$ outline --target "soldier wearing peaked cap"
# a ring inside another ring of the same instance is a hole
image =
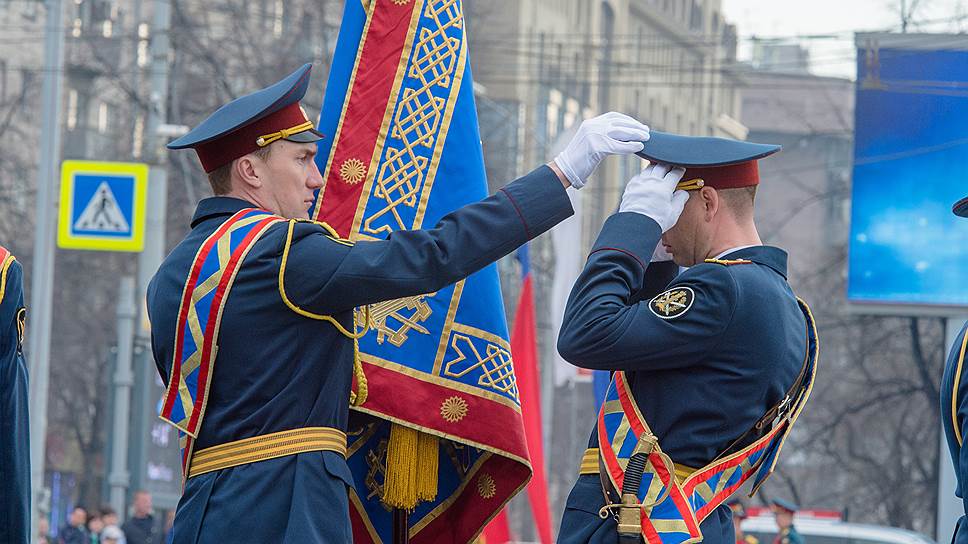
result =
[[[14,544],[27,544],[30,540],[30,482],[31,478],[29,461],[28,388],[27,370],[22,348],[26,311],[24,307],[22,282],[23,272],[19,263],[9,251],[0,246],[0,542]]]
[[[968,379],[964,377],[966,353],[968,349],[968,323],[966,323],[957,336],[947,357],[941,384],[941,410],[943,427],[946,440],[955,469],[957,480],[955,495],[962,500],[965,511],[968,515],[968,494],[965,489],[968,484],[968,449],[965,445],[965,436],[968,431]],[[952,541],[957,544],[968,544],[968,517],[962,515],[957,522]],[[952,210],[955,215],[968,218],[968,196],[954,203]]]
[[[773,544],[803,544],[803,538],[798,532],[794,526],[793,522],[794,514],[797,512],[798,508],[793,502],[778,498],[773,500],[771,505],[773,510],[778,529],[778,534]]]
[[[752,535],[746,535],[741,528],[741,522],[749,516],[745,506],[738,498],[730,501],[727,504],[732,511],[735,540],[736,544],[759,544],[759,539]]]
[[[174,522],[175,543],[254,542],[350,542],[351,536],[347,490],[352,477],[345,461],[348,403],[364,403],[368,392],[356,348],[354,309],[375,302],[435,291],[460,279],[508,253],[573,213],[564,188],[581,186],[605,155],[638,152],[649,128],[624,115],[612,113],[584,122],[572,144],[548,166],[542,166],[486,199],[447,215],[433,229],[395,232],[385,240],[353,242],[339,238],[327,225],[307,220],[308,209],[323,180],[313,158],[320,135],[299,105],[309,82],[310,65],[306,65],[278,83],[223,106],[184,137],[170,143],[170,149],[194,148],[217,196],[199,202],[189,232],[164,261],[148,288],[148,310],[152,326],[152,348],[157,368],[167,386],[161,417],[179,428],[185,484]]]
[[[816,333],[808,307],[797,299],[787,282],[787,253],[761,243],[753,219],[754,190],[759,182],[757,160],[778,151],[775,146],[711,138],[694,138],[654,132],[640,155],[653,163],[628,183],[618,213],[607,219],[568,301],[557,347],[565,359],[581,367],[613,371],[612,379],[580,467],[580,475],[568,499],[559,534],[559,543],[610,542],[664,544],[691,542],[733,543],[732,511],[724,502],[749,479],[756,489],[772,471],[781,445],[810,392],[817,355]]]

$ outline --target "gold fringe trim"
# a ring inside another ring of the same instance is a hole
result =
[[[438,437],[396,424],[392,424],[387,451],[386,476],[382,500],[387,506],[412,511],[420,501],[435,501],[438,491]]]
[[[438,491],[438,440],[436,436],[420,432],[418,436],[418,442],[417,453],[418,457],[417,470],[417,499],[421,501],[435,501]]]

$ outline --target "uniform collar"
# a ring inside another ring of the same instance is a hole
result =
[[[761,265],[767,266],[774,270],[787,280],[787,270],[788,256],[787,252],[777,247],[760,245],[737,249],[728,253],[720,258],[728,260],[745,259]]]
[[[245,200],[233,197],[218,196],[202,199],[198,204],[192,218],[190,226],[194,228],[203,221],[211,217],[222,215],[231,215],[241,210],[248,208],[257,208],[258,206]]]

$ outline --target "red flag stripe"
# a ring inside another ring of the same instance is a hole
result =
[[[368,171],[380,137],[381,129],[386,117],[392,114],[395,83],[399,76],[402,55],[408,40],[411,25],[400,23],[411,19],[416,2],[401,3],[390,0],[374,0],[368,15],[367,26],[347,95],[346,103],[341,120],[352,120],[352,126],[344,127],[342,121],[336,135],[326,173],[326,184],[319,194],[315,220],[326,220],[341,236],[349,237],[365,182],[349,183],[340,178],[340,166],[346,161],[355,159],[362,162]],[[351,131],[344,138],[342,133],[344,129]]]

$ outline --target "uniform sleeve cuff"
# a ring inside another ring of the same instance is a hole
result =
[[[662,233],[661,229],[657,222],[642,214],[631,212],[620,212],[609,217],[604,224],[601,232],[592,249],[592,253],[607,250],[615,250],[629,254],[637,260],[643,269],[647,268],[656,247],[660,240]]]
[[[507,185],[501,189],[515,207],[522,221],[529,239],[549,229],[574,213],[570,200],[563,185],[552,169],[546,166],[542,166],[525,176]]]

